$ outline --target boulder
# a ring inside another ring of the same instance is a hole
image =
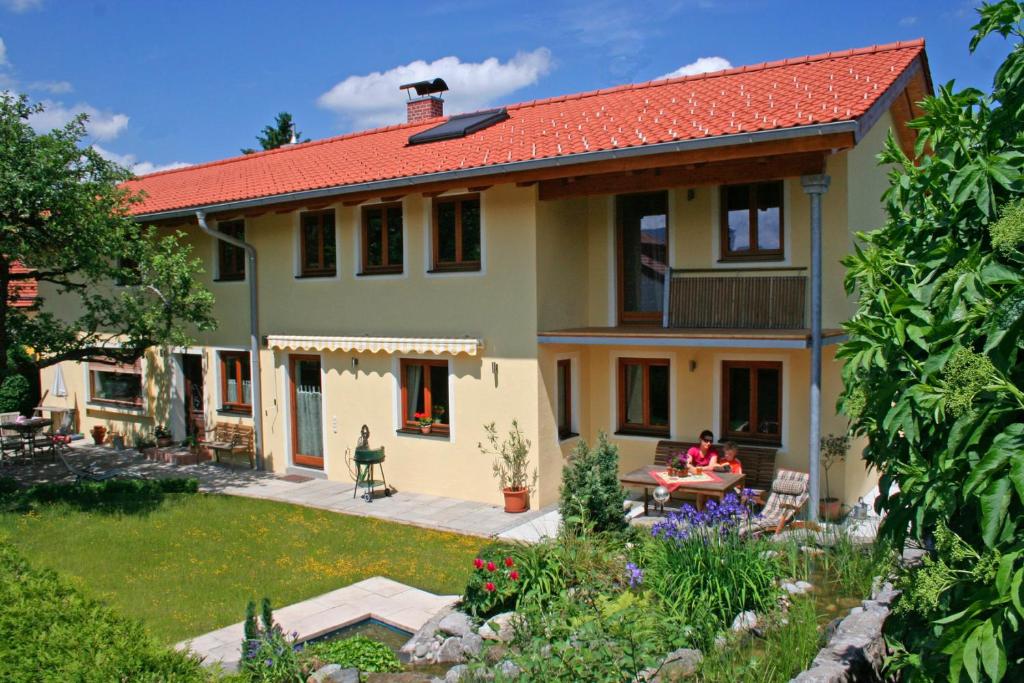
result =
[[[479,630],[479,635],[486,640],[493,640],[507,642],[512,639],[514,631],[512,621],[515,615],[513,612],[505,612],[497,615],[488,620]]]
[[[330,664],[319,669],[315,672],[307,679],[307,683],[360,683],[359,670],[354,668],[343,668],[337,664]]]
[[[673,681],[683,678],[691,677],[695,675],[703,659],[702,651],[694,649],[682,648],[669,654],[662,663],[658,679],[664,681]]]
[[[468,672],[468,666],[464,664],[460,664],[449,669],[444,679],[445,683],[456,683],[461,680],[464,674]]]
[[[798,588],[803,592],[808,592],[813,590],[814,586],[810,583],[806,581],[797,581],[794,585]]]
[[[512,661],[506,659],[499,662],[496,668],[501,673],[508,678],[514,678],[518,676],[522,673],[521,669]]]
[[[465,636],[473,631],[473,626],[468,615],[461,612],[452,612],[442,618],[438,624],[438,627],[441,631],[450,636]]]
[[[780,584],[780,588],[790,595],[799,595],[803,593],[799,586],[794,583],[790,582],[784,582]]]
[[[436,659],[436,663],[462,663],[466,660],[462,644],[461,637],[453,636],[446,639],[437,652]]]
[[[467,656],[475,657],[479,655],[482,649],[483,641],[482,637],[475,633],[470,633],[462,637],[462,648]]]
[[[736,616],[731,626],[731,630],[738,633],[742,632],[749,631],[756,627],[758,623],[758,619],[756,613],[748,610],[740,613]]]

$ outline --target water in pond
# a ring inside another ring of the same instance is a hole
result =
[[[397,654],[402,646],[411,638],[412,634],[407,631],[391,626],[375,619],[367,619],[320,636],[307,642],[331,642],[357,636],[362,636],[385,644]]]

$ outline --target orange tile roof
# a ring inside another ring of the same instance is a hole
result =
[[[662,143],[856,120],[865,114],[924,52],[923,39],[740,67],[723,71],[624,86],[510,105],[508,120],[463,138],[412,146],[407,145],[408,136],[436,125],[441,119],[369,130],[144,176],[126,184],[132,189],[146,191],[145,200],[131,209],[137,216],[315,190],[471,169],[484,169],[517,162],[560,158],[590,152],[642,147]]]
[[[24,280],[15,280],[8,283],[8,305],[18,308],[26,308],[34,305],[38,294],[38,287],[36,279],[28,279]],[[10,264],[10,272],[13,274],[23,274],[32,271],[26,267],[19,261],[15,261]]]

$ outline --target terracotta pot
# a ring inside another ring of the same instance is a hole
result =
[[[837,521],[841,516],[841,502],[835,498],[828,498],[820,500],[819,507],[819,515],[821,519],[828,521]]]
[[[160,437],[156,439],[158,447],[164,448],[168,447],[172,445],[172,437]]]
[[[529,494],[528,489],[514,489],[506,488],[503,490],[505,505],[503,510],[507,513],[520,513],[529,510]]]
[[[430,434],[431,432],[431,425],[427,425],[425,426],[421,425],[420,430],[422,434]]]
[[[101,445],[104,443],[107,429],[103,426],[98,425],[94,426],[90,432],[94,440],[95,445]]]

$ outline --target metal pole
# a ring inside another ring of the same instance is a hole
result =
[[[205,212],[199,209],[195,212],[200,229],[208,235],[244,250],[247,255],[247,276],[249,287],[250,319],[250,356],[255,458],[257,471],[265,469],[263,454],[263,420],[260,363],[260,342],[258,316],[256,250],[252,245],[244,241],[213,229],[208,226],[205,219]]]
[[[821,424],[821,367],[822,343],[822,195],[828,190],[830,179],[827,174],[802,176],[801,183],[810,200],[810,253],[811,289],[810,296],[811,350],[809,410],[809,499],[808,520],[817,522],[820,497],[820,446]]]

